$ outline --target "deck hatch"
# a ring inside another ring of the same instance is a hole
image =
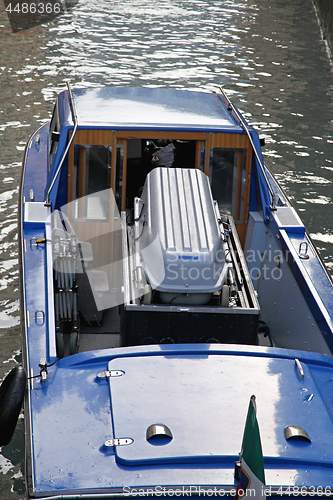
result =
[[[208,464],[228,462],[232,463],[237,459],[242,440],[249,398],[255,393],[257,402],[257,413],[264,455],[279,467],[291,460],[318,461],[318,456],[325,456],[325,462],[333,465],[333,423],[319,394],[309,366],[302,360],[304,379],[295,375],[295,359],[274,359],[253,355],[245,357],[204,354],[175,356],[164,354],[162,345],[160,355],[116,357],[108,365],[108,371],[116,369],[124,371],[126,376],[109,378],[112,424],[114,436],[130,436],[133,440],[131,446],[115,447],[115,456],[118,463],[129,466],[175,464]],[[305,429],[311,438],[311,443],[285,439],[284,428],[291,423]],[[172,433],[172,439],[156,438],[156,444],[147,438],[147,429],[157,423],[164,424]],[[320,429],[315,423],[317,414],[321,415]]]

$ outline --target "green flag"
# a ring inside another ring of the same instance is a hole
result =
[[[266,498],[265,493],[265,480],[263,458],[260,436],[258,422],[257,423],[255,396],[251,396],[245,427],[243,438],[242,449],[240,455],[240,460],[241,466],[239,483],[236,494],[235,499],[239,499],[245,496],[249,496],[257,500],[261,500]]]

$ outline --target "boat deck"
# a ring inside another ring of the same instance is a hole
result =
[[[122,346],[120,328],[120,324],[121,320],[118,307],[117,307],[104,311],[103,321],[100,326],[96,325],[92,326],[86,325],[81,325],[80,330],[78,348],[78,353],[102,349],[117,348]],[[258,338],[258,345],[266,347],[272,346],[270,338],[263,333],[259,333]],[[65,346],[65,357],[69,355],[69,334],[64,334]]]

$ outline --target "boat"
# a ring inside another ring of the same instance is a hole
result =
[[[264,164],[262,153],[263,142],[254,128],[250,126],[222,89],[214,93],[157,88],[110,87],[73,89],[69,86],[57,96],[52,118],[32,135],[25,149],[20,196],[20,250],[23,357],[27,383],[24,406],[26,433],[26,481],[28,499],[78,499],[93,500],[141,496],[235,496],[240,474],[240,455],[249,399],[255,394],[265,474],[265,492],[255,492],[253,498],[332,495],[333,485],[333,366],[332,281],[305,227],[277,181]]]

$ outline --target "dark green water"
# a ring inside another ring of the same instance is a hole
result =
[[[221,84],[250,121],[266,136],[265,160],[290,197],[318,247],[329,270],[333,274],[333,213],[332,204],[333,156],[332,69],[322,40],[311,0],[231,0],[220,2],[209,0],[150,0],[102,0],[98,2],[81,0],[74,10],[50,23],[17,33],[12,33],[2,0],[0,0],[0,379],[4,377],[20,358],[20,343],[17,230],[18,187],[24,146],[30,134],[49,118],[56,94],[65,87],[66,79],[76,86],[112,85],[159,86],[191,89],[216,90]],[[24,467],[24,426],[21,418],[12,443],[0,450],[0,500],[23,500],[25,496],[23,473]]]

